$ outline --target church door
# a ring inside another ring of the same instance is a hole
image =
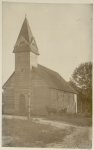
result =
[[[26,104],[25,97],[22,93],[19,98],[19,111],[20,115],[26,115]]]

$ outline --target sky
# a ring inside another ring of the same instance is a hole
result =
[[[68,82],[75,68],[79,66],[80,64],[88,61],[92,61],[92,4],[43,4],[25,3],[21,3],[3,2],[2,15],[2,28],[3,26],[2,39],[3,43],[2,44],[3,49],[2,50],[3,55],[2,58],[2,70],[3,76],[2,83],[3,85],[13,72],[15,68],[15,62],[13,50],[15,44],[19,33],[23,22],[26,15],[34,37],[35,37],[36,42],[39,50],[40,56],[39,54],[38,60],[39,64],[43,65],[57,72]]]

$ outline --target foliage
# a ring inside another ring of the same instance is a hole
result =
[[[74,71],[70,80],[70,82],[69,82],[72,87],[77,90],[79,96],[81,100],[82,101],[86,102],[88,106],[89,104],[91,108],[92,104],[92,63],[90,62],[85,62],[87,63],[83,63],[78,66]],[[89,109],[91,109],[90,107]]]
[[[82,89],[83,89],[87,90],[85,89],[93,87],[92,86],[92,63],[90,62],[86,62],[88,63],[84,63],[79,66],[75,69],[73,74],[72,77],[72,82],[76,84],[76,86]]]

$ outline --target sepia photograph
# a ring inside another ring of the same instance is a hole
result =
[[[59,148],[92,149],[92,75],[92,68],[93,60],[92,56],[93,26],[93,3],[43,3],[19,2],[15,2],[3,1],[2,4],[2,147],[8,147],[37,148]]]

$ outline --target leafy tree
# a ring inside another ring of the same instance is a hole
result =
[[[70,82],[69,82],[71,86],[77,90],[79,98],[84,104],[85,110],[90,112],[92,107],[92,63],[90,62],[85,62],[87,63],[83,63],[78,66],[74,71],[70,80]]]

